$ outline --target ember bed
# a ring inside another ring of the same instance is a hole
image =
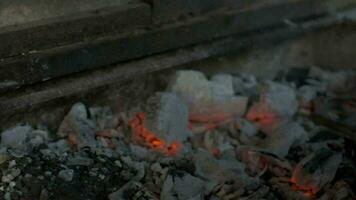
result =
[[[356,62],[354,58],[356,41],[355,10],[351,9],[336,15],[315,13],[310,16],[271,24],[266,28],[256,24],[257,28],[236,34],[232,29],[213,39],[199,37],[189,38],[196,42],[184,40],[182,44],[168,39],[156,46],[148,42],[143,44],[147,49],[125,50],[126,45],[138,45],[143,37],[156,41],[175,32],[181,37],[188,29],[193,36],[199,29],[190,30],[190,26],[209,29],[208,23],[219,22],[211,19],[205,21],[193,15],[193,25],[184,17],[178,24],[171,25],[172,19],[167,17],[168,22],[162,21],[161,15],[144,15],[154,19],[155,25],[144,31],[135,31],[139,35],[110,36],[111,40],[102,40],[65,46],[52,46],[38,52],[29,51],[35,44],[42,48],[43,43],[24,42],[18,49],[11,45],[13,56],[4,47],[0,49],[4,57],[0,63],[0,123],[1,140],[0,145],[0,199],[9,200],[107,200],[229,200],[290,199],[347,200],[356,199]],[[131,9],[139,9],[141,14],[145,12],[158,12],[161,1],[147,1],[151,7],[140,2],[129,6],[131,19],[136,19]],[[244,12],[242,20],[269,13],[274,9],[250,15],[249,7]],[[111,9],[105,16],[117,23],[121,22]],[[43,29],[30,29],[51,39]],[[305,1],[294,1],[293,8],[305,9],[298,4]],[[10,37],[6,31],[0,32],[0,39]],[[30,35],[23,35],[19,40],[26,41]],[[96,18],[90,15],[90,19],[100,26]],[[64,26],[71,27],[71,23],[77,24],[77,19]],[[209,32],[203,36],[213,35],[219,33]],[[106,31],[111,31],[110,27],[103,25]],[[21,50],[28,52],[23,55],[18,54]],[[54,70],[49,72],[45,70],[44,66]],[[92,57],[81,56],[92,53]],[[16,33],[26,33],[27,29]],[[224,15],[223,20],[231,19]]]

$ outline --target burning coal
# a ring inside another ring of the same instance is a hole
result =
[[[133,119],[129,121],[129,126],[131,127],[133,136],[133,141],[138,142],[136,143],[142,144],[153,150],[158,151],[159,151],[168,155],[174,155],[178,152],[181,147],[181,143],[177,141],[174,141],[168,145],[166,141],[162,139],[157,137],[154,133],[149,130],[144,126],[145,114],[146,113],[138,113]]]
[[[260,83],[260,87],[247,87],[243,77],[230,75],[216,75],[209,79],[201,73],[193,71],[179,71],[170,88],[162,92],[157,92],[131,110],[119,113],[115,113],[104,107],[87,108],[83,103],[76,103],[62,121],[57,132],[58,140],[52,139],[46,129],[33,128],[29,125],[20,125],[2,132],[0,146],[0,165],[2,169],[2,180],[0,184],[0,196],[9,191],[14,195],[14,199],[80,199],[59,196],[69,194],[73,188],[85,188],[74,195],[88,194],[84,199],[145,199],[162,200],[175,199],[179,200],[192,199],[299,199],[304,200],[312,198],[325,199],[356,199],[350,183],[344,177],[354,177],[352,172],[342,172],[356,168],[349,160],[352,147],[349,151],[346,139],[334,134],[333,127],[326,123],[321,124],[311,121],[313,115],[321,110],[327,113],[334,110],[343,114],[339,119],[347,118],[353,124],[355,110],[351,109],[353,102],[337,105],[344,105],[346,112],[337,107],[324,106],[316,97],[330,101],[328,96],[305,93],[305,90],[299,90],[289,83],[273,81]],[[32,189],[31,184],[40,182],[44,184],[36,197],[25,194]],[[301,111],[312,99],[315,109],[306,116]],[[309,84],[309,89],[317,91],[325,90]],[[16,195],[20,192],[26,195],[20,198]],[[52,195],[47,198],[41,198],[46,194]],[[236,79],[242,80],[234,85]],[[264,88],[260,92],[256,88]]]

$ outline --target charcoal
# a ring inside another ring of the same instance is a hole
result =
[[[42,144],[46,144],[48,142],[49,138],[48,132],[44,130],[33,130],[32,132],[31,130],[29,143],[31,146],[32,147],[37,147],[41,145]]]
[[[123,132],[120,128],[119,130],[113,129],[104,129],[104,130],[96,132],[96,136],[100,137],[111,138],[123,138],[125,137]]]
[[[296,93],[294,89],[286,85],[270,81],[267,81],[263,86],[260,97],[259,102],[255,103],[250,109],[247,114],[247,119],[254,121],[262,120],[265,118],[271,118],[272,122],[271,123],[275,121],[279,118],[289,118],[293,116],[297,112],[298,106],[298,102],[296,97]]]
[[[258,127],[253,123],[247,120],[243,119],[239,119],[238,121],[237,119],[237,125],[241,132],[241,134],[242,134],[248,137],[252,137],[257,135],[258,131]]]
[[[288,181],[281,181],[281,180],[277,178],[273,178],[269,181],[270,183],[274,189],[274,190],[278,192],[278,193],[281,198],[279,199],[302,200],[309,200],[311,196],[308,195],[310,194],[306,194],[301,191],[297,191],[292,189]]]
[[[109,195],[108,198],[110,200],[115,200],[142,199],[158,200],[158,198],[149,191],[139,182],[134,181],[130,181],[118,190],[115,192]]]
[[[310,68],[291,68],[288,72],[286,76],[286,80],[289,82],[291,82],[295,83],[297,87],[299,87],[305,84],[309,74]]]
[[[353,83],[354,83],[355,72],[354,71],[346,70],[342,70],[334,72],[330,71],[327,71],[317,67],[312,67],[309,73],[309,76],[320,80],[325,84],[328,90],[338,92],[345,91],[345,89],[349,89],[352,84]]]
[[[231,139],[227,135],[220,131],[216,130],[212,130],[203,136],[203,141],[204,147],[208,150],[213,153],[217,153],[233,148],[231,144],[230,145]]]
[[[180,97],[189,105],[189,109],[194,112],[199,108],[198,102],[199,103],[211,102],[213,98],[209,82],[203,73],[195,71],[189,71],[183,70],[185,71],[178,71],[172,81],[169,89]]]
[[[62,170],[58,173],[58,177],[67,182],[73,181],[72,180],[74,175],[74,171],[71,169],[65,169],[67,170]]]
[[[48,145],[48,149],[43,149],[42,148],[41,153],[48,156],[57,157],[57,158],[62,157],[66,155],[66,153],[70,151],[70,149],[69,145],[66,140],[62,139],[60,140],[46,144]]]
[[[191,133],[188,129],[188,109],[186,105],[175,94],[171,93],[158,93],[149,99],[144,109],[146,114],[145,127],[149,130],[153,132],[158,138],[162,139],[169,144],[175,141],[183,141],[190,137]]]
[[[356,118],[356,112],[352,114],[344,118],[346,119],[343,119],[343,123],[346,124],[346,125],[354,130],[356,130],[356,122],[355,124]]]
[[[117,146],[115,150],[119,155],[123,155],[128,154],[130,150],[129,151],[129,146],[124,142],[120,140],[116,140],[116,146]]]
[[[220,182],[230,180],[240,181],[243,184],[248,184],[252,181],[247,175],[244,171],[245,169],[244,165],[235,159],[220,159],[222,160],[216,158],[208,152],[200,149],[195,153],[194,157],[194,161],[196,169],[196,173],[200,176],[208,180],[215,182]]]
[[[311,86],[303,86],[298,89],[297,94],[301,106],[310,106],[313,100],[317,98],[318,88]]]
[[[247,97],[238,96],[234,96],[233,83],[233,78],[229,75],[216,75],[210,82],[201,72],[193,71],[183,70],[177,72],[176,75],[170,85],[169,89],[180,97],[188,105],[190,114],[196,118],[212,116],[213,119],[206,119],[209,121],[214,119],[216,115],[227,117],[236,116],[241,116],[244,114],[247,104]]]
[[[130,182],[126,184],[118,190],[110,194],[108,197],[109,200],[123,200],[128,198],[125,198],[125,193],[126,191],[131,189],[135,187],[139,187],[142,185],[136,182]]]
[[[219,164],[219,161],[208,152],[203,150],[199,150],[195,153],[194,157],[194,161],[196,169],[196,173],[200,176],[205,178],[209,180],[216,181],[216,179],[218,183],[222,179],[226,177],[221,176],[220,178],[220,174],[223,170]]]
[[[306,132],[302,126],[299,123],[295,122],[289,121],[283,123],[279,126],[275,130],[274,132],[267,134],[266,138],[261,139],[258,145],[260,147],[281,157],[285,157],[288,153],[290,149],[294,146],[304,143],[308,138],[308,136]]]
[[[148,160],[150,156],[150,152],[145,148],[138,145],[130,144],[129,147],[130,147],[130,151],[132,156],[139,159],[140,160],[146,160],[144,159]]]
[[[162,171],[163,170],[161,165],[159,165],[161,164],[157,162],[153,164],[152,164],[150,168],[152,171],[157,172],[157,173]]]
[[[129,190],[138,189],[142,188],[142,186],[139,182],[145,175],[145,164],[140,162],[136,162],[134,161],[129,157],[122,157],[123,162],[131,168],[136,170],[136,175],[133,176],[129,182],[128,182],[118,190],[110,194],[108,197],[111,200],[115,200],[130,199],[125,197],[126,195],[125,193]]]
[[[245,191],[244,188],[240,187],[239,187],[236,185],[228,183],[222,183],[224,184],[219,184],[214,186],[211,190],[211,198],[210,196],[209,200],[218,200],[222,199],[227,200],[240,199],[240,198]]]
[[[355,104],[352,90],[348,90],[350,94],[330,90],[331,86],[335,89],[351,80],[343,81],[343,75],[334,75],[329,72],[305,78],[305,74],[295,76],[289,73],[289,81],[296,82],[299,87],[295,90],[293,83],[266,81],[260,85],[254,76],[245,74],[237,75],[222,74],[214,75],[209,79],[201,72],[183,70],[177,72],[166,92],[158,92],[138,104],[131,102],[133,108],[118,115],[108,107],[94,107],[87,109],[83,103],[76,103],[63,119],[55,138],[45,126],[18,125],[2,132],[0,148],[0,164],[1,168],[0,195],[7,199],[105,199],[116,200],[133,199],[193,200],[274,199],[355,199],[353,191],[355,180],[355,166],[352,159],[355,155],[353,123],[355,116]],[[244,116],[246,107],[250,105],[248,113]],[[284,76],[278,80],[285,80]],[[336,80],[341,80],[339,85]],[[247,105],[249,99],[251,104]]]
[[[235,76],[233,80],[233,86],[235,94],[240,94],[245,95],[251,97],[257,96],[258,88],[258,83],[255,76],[246,74],[242,74],[239,76]]]
[[[61,137],[71,136],[75,138],[75,145],[80,149],[86,147],[95,148],[96,144],[95,137],[96,128],[95,124],[92,120],[88,118],[88,114],[85,105],[81,103],[76,103],[65,117],[60,126],[57,133]]]
[[[6,192],[4,196],[4,199],[7,200],[11,200],[11,194],[8,192]]]
[[[114,149],[107,147],[99,147],[101,148],[96,148],[95,150],[95,154],[99,156],[102,156],[110,158],[114,158],[118,156],[119,155]]]
[[[145,164],[144,162],[140,162],[134,161],[129,157],[122,157],[122,161],[131,168],[136,170],[136,175],[130,179],[133,181],[139,181],[144,177],[145,173]]]
[[[234,77],[233,80],[233,85],[234,93],[237,94],[243,94],[247,93],[245,91],[244,82],[242,78],[238,77]]]
[[[266,197],[267,195],[270,191],[269,187],[265,186],[261,186],[259,189],[247,197],[246,198],[246,199],[253,200],[257,200],[264,199],[265,195]]]
[[[73,157],[69,158],[66,164],[69,166],[88,166],[92,165],[94,161],[90,158],[77,154],[76,153]]]
[[[89,108],[90,116],[95,122],[97,127],[100,129],[98,130],[112,129],[116,128],[118,124],[118,116],[113,113],[110,107],[106,106],[104,107],[93,107]]]
[[[76,104],[72,106],[71,110],[69,112],[65,117],[60,126],[57,132],[57,135],[61,137],[64,137],[68,136],[69,133],[74,132],[76,127],[75,127],[77,119],[88,119],[88,114],[85,105],[81,103],[76,103]]]
[[[49,199],[49,195],[47,190],[46,189],[42,189],[41,193],[40,194],[39,200],[48,200]]]
[[[342,160],[342,155],[328,149],[321,149],[302,159],[295,168],[290,182],[294,183],[297,189],[314,194],[318,192],[327,184],[331,182],[334,178],[337,170]]]
[[[273,111],[279,116],[284,117],[288,117],[292,116],[296,113],[298,106],[298,102],[296,99],[296,93],[294,89],[286,85],[281,84],[268,81],[270,82],[267,82],[263,91],[262,92],[260,101],[268,105],[271,109]]]
[[[21,156],[27,153],[29,149],[28,141],[30,137],[30,134],[32,130],[32,127],[28,125],[18,125],[14,127],[7,130],[2,133],[1,134],[1,146],[5,147],[10,149],[12,153]]]
[[[227,74],[217,74],[219,75],[214,75],[211,79],[210,83],[210,87],[212,92],[213,97],[217,99],[224,99],[230,97],[234,95],[233,81],[233,77],[231,75]]]
[[[270,153],[257,148],[246,146],[242,146],[238,148],[237,149],[237,153],[241,161],[242,162],[246,165],[246,169],[252,174],[255,176],[259,176],[263,175],[267,171],[275,175],[276,176],[286,176],[292,169],[288,161],[282,159]]]
[[[168,175],[162,187],[161,198],[163,200],[175,200],[185,199],[198,200],[198,199],[202,200],[202,193],[203,193],[205,189],[205,185],[204,181],[187,173],[178,171]]]
[[[319,200],[327,200],[331,199],[336,200],[355,199],[356,197],[355,193],[354,195],[354,190],[344,181],[337,181],[330,189],[329,187],[325,194],[320,197]]]
[[[7,148],[3,147],[0,147],[0,165],[8,160],[10,156],[9,156],[7,152]]]
[[[0,148],[6,149],[7,151],[11,153],[12,156],[19,157],[26,155],[31,152],[33,148],[37,147],[43,144],[47,144],[49,139],[49,136],[47,131],[43,130],[34,130],[31,126],[27,125],[18,125],[14,127],[7,130],[2,133],[1,137],[2,139]]]
[[[310,138],[309,142],[312,143],[323,142],[328,141],[332,141],[340,139],[340,137],[332,132],[327,130],[322,130],[318,132],[314,135],[314,136]]]
[[[329,115],[328,116],[324,116],[317,114],[319,113],[315,113],[308,119],[310,119],[315,123],[322,126],[326,127],[334,133],[344,138],[352,140],[354,142],[356,142],[355,132],[352,128],[341,122],[335,119],[329,119],[333,117]]]

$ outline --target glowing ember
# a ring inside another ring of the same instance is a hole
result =
[[[233,116],[231,114],[227,113],[216,113],[214,114],[191,114],[189,117],[189,121],[188,128],[194,133],[205,133],[209,130],[212,130],[217,128],[223,124],[225,124],[231,121],[232,121]]]
[[[76,147],[78,142],[77,143],[77,138],[75,134],[71,133],[70,134],[69,132],[68,137],[67,139],[69,144],[71,148],[75,148]]]
[[[103,130],[101,131],[96,133],[96,136],[101,137],[111,138],[114,137],[113,131],[111,130]]]
[[[171,144],[167,144],[164,140],[159,138],[153,133],[144,126],[145,114],[143,113],[138,113],[133,119],[129,121],[129,126],[131,127],[133,135],[133,140],[138,143],[146,145],[150,149],[162,152],[168,155],[174,155],[178,152],[181,147],[181,143],[177,141],[172,142]]]
[[[248,120],[257,122],[258,123],[263,126],[264,125],[269,125],[273,124],[277,121],[276,117],[277,118],[273,113],[263,112],[250,112],[249,114],[248,112],[247,118]]]
[[[191,114],[189,117],[189,121],[193,122],[208,123],[219,123],[227,120],[233,117],[231,113],[216,113],[214,114]]]
[[[221,125],[218,123],[206,123],[200,124],[189,122],[188,127],[189,129],[193,131],[193,133],[197,132],[196,130],[198,130],[198,132],[205,132],[209,130],[215,129],[219,127]]]
[[[303,192],[306,197],[310,198],[314,196],[318,193],[320,189],[316,188],[315,186],[306,184],[307,185],[298,185],[299,181],[295,178],[297,177],[292,177],[290,180],[291,183],[293,184],[292,189],[296,191],[300,191]]]
[[[213,148],[211,153],[215,156],[219,156],[221,154],[221,150],[217,148]]]
[[[305,196],[311,197],[315,195],[325,186],[329,184],[333,180],[335,176],[339,166],[342,161],[342,154],[333,151],[329,149],[320,149],[301,160],[296,166],[291,177],[290,181],[293,185],[293,189],[304,192]]]

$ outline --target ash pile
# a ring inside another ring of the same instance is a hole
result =
[[[49,200],[82,200],[86,199],[133,200],[212,200],[303,199],[338,200],[355,199],[356,177],[355,159],[356,125],[356,92],[355,73],[348,71],[330,72],[315,68],[292,69],[273,80],[257,80],[254,76],[246,74],[218,74],[208,78],[202,72],[187,70],[177,71],[165,90],[152,95],[147,101],[128,111],[113,112],[109,107],[88,107],[82,103],[75,104],[64,118],[57,131],[51,131],[42,125],[33,126],[21,124],[1,132],[0,161],[1,172],[0,195],[5,200],[26,200],[30,199]]]

